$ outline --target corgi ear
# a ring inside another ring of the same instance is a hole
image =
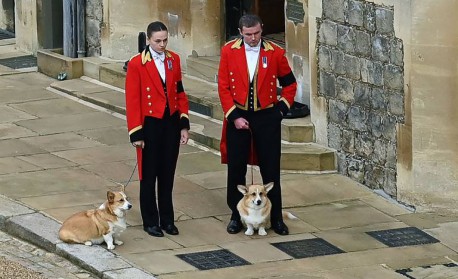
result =
[[[238,185],[237,188],[239,191],[240,192],[244,195],[246,195],[248,190],[247,191],[247,187],[244,185]]]
[[[265,185],[264,185],[266,192],[269,192],[273,187],[274,186],[274,182],[271,182],[269,183]]]
[[[115,194],[113,192],[109,191],[107,193],[107,199],[109,203],[113,203],[114,202]]]

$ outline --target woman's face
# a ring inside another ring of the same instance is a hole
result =
[[[166,48],[168,41],[168,32],[166,31],[157,31],[152,33],[151,37],[147,40],[152,49],[157,52],[160,53],[164,52]]]

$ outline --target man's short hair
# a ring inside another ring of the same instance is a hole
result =
[[[241,32],[243,29],[243,27],[247,27],[247,28],[256,26],[258,24],[263,25],[261,18],[259,16],[252,14],[246,14],[242,16],[239,21],[239,28]]]
[[[164,23],[163,23],[159,21],[155,21],[155,22],[150,23],[147,28],[147,33],[146,33],[148,38],[152,38],[151,37],[154,32],[164,31],[168,31],[167,28]]]

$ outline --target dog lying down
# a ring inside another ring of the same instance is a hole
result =
[[[247,186],[243,185],[238,185],[238,189],[244,196],[239,202],[237,206],[243,224],[247,229],[244,235],[253,235],[254,230],[258,230],[258,234],[263,236],[267,234],[266,229],[270,228],[270,221],[271,203],[266,194],[272,189],[274,183],[272,182],[265,185],[258,185],[256,184]],[[287,211],[283,211],[282,214],[284,219],[297,219],[297,217]]]
[[[133,206],[127,201],[127,197],[123,191],[117,192],[107,191],[107,201],[102,204],[99,208],[76,213],[64,221],[59,231],[59,238],[66,243],[75,243],[84,244],[90,246],[94,244],[101,244],[105,242],[110,250],[115,248],[114,244],[122,246],[123,242],[117,239],[121,232],[125,230],[127,226],[126,221],[126,210],[129,210]]]

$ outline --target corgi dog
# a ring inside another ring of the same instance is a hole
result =
[[[265,185],[260,185],[256,184],[247,186],[243,185],[238,185],[238,190],[244,195],[237,205],[237,208],[241,217],[242,224],[246,227],[245,235],[254,235],[254,230],[258,230],[258,235],[264,236],[267,235],[266,229],[270,228],[270,214],[272,206],[267,194],[273,187],[275,183],[271,182]],[[289,219],[297,219],[297,217],[290,213],[285,211],[282,212],[283,217]]]
[[[66,243],[75,243],[84,244],[90,246],[94,244],[102,244],[104,241],[107,245],[107,248],[111,250],[115,248],[114,244],[122,246],[123,242],[117,239],[121,232],[125,230],[127,226],[126,219],[126,213],[132,206],[127,199],[126,195],[123,191],[117,192],[107,191],[107,200],[98,208],[77,213],[65,220],[59,231],[59,238]]]

